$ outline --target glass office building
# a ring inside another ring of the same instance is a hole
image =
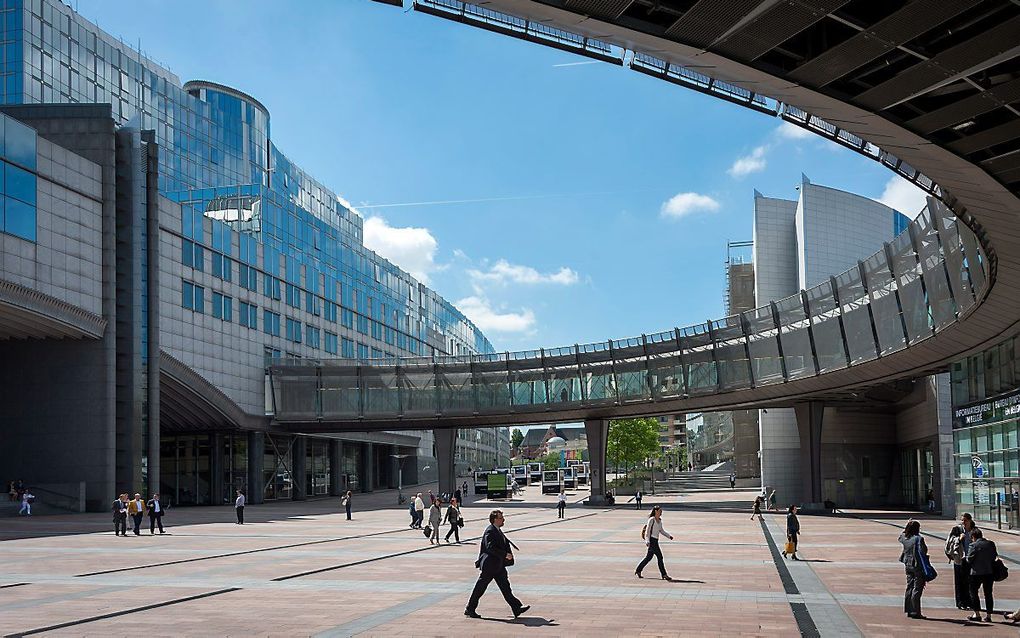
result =
[[[1020,338],[1012,337],[989,349],[953,363],[951,367],[951,379],[953,410],[953,462],[957,512],[971,511],[976,520],[999,523],[1012,528],[1020,527],[1020,504],[1017,497],[1020,492],[1020,440],[1017,433],[1020,428]]]
[[[146,298],[159,285],[161,299],[174,298],[183,318],[161,316],[162,348],[217,386],[248,414],[262,418],[272,413],[271,397],[266,397],[264,369],[275,359],[316,359],[487,354],[494,350],[484,335],[450,303],[403,270],[363,246],[362,218],[344,199],[302,170],[273,143],[269,109],[255,98],[233,88],[208,81],[183,82],[169,70],[105,32],[57,0],[0,0],[0,29],[3,33],[0,102],[5,105],[58,104],[110,104],[118,126],[148,132],[158,151],[158,194],[180,206],[180,220],[175,213],[160,220],[161,239],[172,248],[173,269],[184,268],[171,284],[141,279],[139,324],[143,342],[138,368],[139,390],[144,393],[149,363],[144,342],[148,317]],[[161,488],[182,503],[215,503],[228,500],[233,488],[253,481],[246,469],[253,455],[263,455],[263,496],[268,499],[289,497],[295,486],[304,483],[306,495],[324,494],[331,476],[341,472],[346,487],[392,483],[390,451],[432,456],[432,432],[362,435],[357,444],[381,443],[376,449],[358,450],[355,444],[331,453],[329,439],[268,434],[258,447],[237,432],[178,432],[161,440]],[[10,119],[3,168],[6,176],[4,232],[32,239],[34,226],[30,200],[35,190],[23,184],[19,150],[30,128]],[[190,361],[215,344],[230,361],[249,361],[228,353],[237,339],[258,342],[258,364],[214,377]],[[466,434],[478,458],[498,455],[495,433]],[[195,325],[192,351],[180,345],[174,322]],[[150,248],[143,239],[138,255],[142,272],[147,270]],[[139,424],[144,432],[150,417],[141,404]],[[231,330],[208,330],[210,316]],[[139,462],[143,478],[149,462],[144,447]],[[220,334],[234,337],[234,341],[216,341]]]

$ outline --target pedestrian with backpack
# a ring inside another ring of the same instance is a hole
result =
[[[645,558],[640,562],[635,571],[635,575],[639,578],[643,578],[642,573],[643,568],[650,562],[653,556],[657,558],[657,562],[661,578],[668,581],[672,580],[666,572],[662,553],[659,544],[659,538],[662,534],[671,540],[675,538],[663,528],[661,518],[662,510],[659,505],[655,505],[652,509],[647,522],[642,529],[641,535],[648,549]]]
[[[921,597],[926,583],[937,575],[931,566],[928,556],[928,550],[920,531],[919,521],[911,520],[906,525],[899,538],[902,548],[900,559],[904,566],[906,578],[906,585],[904,601],[904,611],[910,619],[924,619],[921,610]]]

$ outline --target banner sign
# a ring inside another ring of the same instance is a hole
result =
[[[953,409],[953,428],[957,429],[1016,418],[1020,418],[1020,391],[1016,391],[1010,394],[997,398]]]

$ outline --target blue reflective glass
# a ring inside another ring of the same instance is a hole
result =
[[[4,192],[8,197],[12,197],[34,206],[36,202],[36,176],[32,173],[8,163],[4,163]]]
[[[35,130],[9,117],[3,117],[4,139],[3,156],[8,159],[28,168],[36,169],[36,149],[37,139]]]
[[[4,196],[2,220],[3,222],[2,231],[34,242],[37,236],[36,225],[36,207]]]

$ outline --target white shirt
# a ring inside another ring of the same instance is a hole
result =
[[[135,501],[136,513],[140,513],[139,514],[143,513],[144,507],[144,501],[143,501],[139,499],[135,499]]]
[[[245,503],[245,497],[243,494],[239,495],[235,501],[235,508],[242,507],[244,507]]]
[[[154,500],[153,503],[153,511],[156,513],[160,513],[161,509],[160,504],[158,500]]]
[[[663,527],[661,521],[657,519],[654,516],[649,518],[648,526],[646,532],[646,537],[658,539],[660,534],[667,536],[668,538],[672,539],[672,535],[667,532]]]
[[[558,502],[562,503],[566,503],[566,499],[565,494],[561,493],[558,498]]]
[[[419,497],[415,497],[415,501],[414,502],[416,511],[424,511],[424,505],[423,500]]]

